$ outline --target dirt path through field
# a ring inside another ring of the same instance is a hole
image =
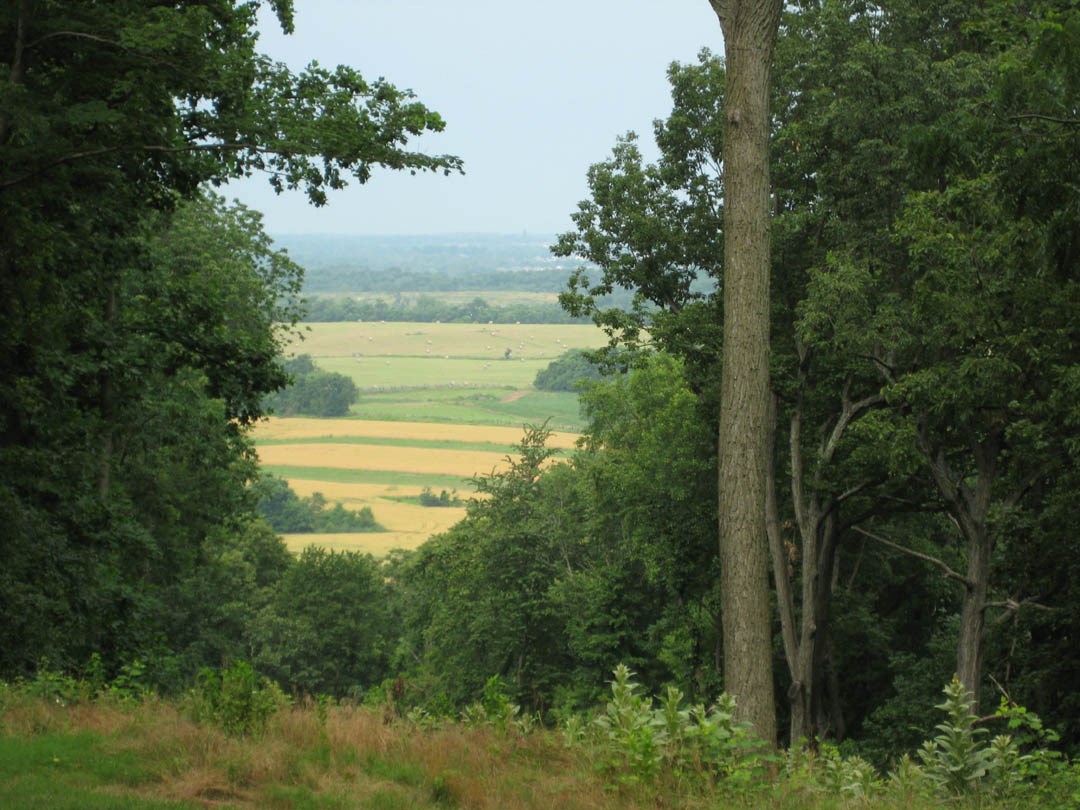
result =
[[[518,390],[502,398],[502,403],[510,403],[519,400],[525,396],[530,392],[527,390]]]

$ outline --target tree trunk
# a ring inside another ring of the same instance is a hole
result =
[[[974,475],[959,476],[950,466],[943,449],[932,445],[925,427],[920,427],[918,445],[934,482],[954,522],[964,539],[967,559],[957,650],[957,678],[971,694],[977,711],[979,705],[984,638],[984,621],[991,574],[991,564],[996,538],[988,523],[993,499],[992,491],[998,468],[998,456],[1001,450],[1002,436],[1000,428],[988,431],[985,435],[970,441]]]
[[[720,20],[725,45],[726,75],[724,127],[724,336],[719,441],[719,521],[725,689],[736,698],[739,718],[747,720],[769,745],[776,745],[775,706],[772,678],[772,633],[767,566],[765,485],[769,395],[769,329],[770,221],[768,156],[770,69],[781,9],[780,0],[710,0]]]
[[[980,531],[967,541],[967,568],[966,575],[969,582],[965,589],[962,602],[959,633],[957,644],[957,678],[971,694],[977,708],[979,703],[983,652],[984,625],[993,543],[983,526]]]

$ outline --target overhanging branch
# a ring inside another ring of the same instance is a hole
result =
[[[851,526],[853,530],[892,549],[930,563],[940,568],[944,573],[946,577],[960,582],[969,588],[973,588],[975,584],[971,580],[954,570],[942,560],[895,543],[881,536],[857,526]]]

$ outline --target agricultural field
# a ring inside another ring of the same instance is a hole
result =
[[[286,535],[287,544],[296,551],[311,542],[341,550],[354,550],[383,555],[393,548],[414,548],[436,533],[443,532],[465,515],[465,506],[431,507],[419,505],[420,492],[427,487],[436,495],[445,490],[465,500],[473,495],[472,478],[505,467],[526,426],[546,423],[554,432],[548,445],[564,453],[573,448],[581,423],[576,394],[535,391],[531,386],[537,372],[569,348],[595,348],[606,342],[603,333],[593,326],[370,323],[314,323],[290,352],[311,354],[319,368],[351,376],[362,394],[348,417],[339,419],[271,418],[258,426],[254,437],[265,470],[286,480],[303,497],[320,491],[331,503],[340,502],[352,510],[369,506],[386,532],[327,535]]]

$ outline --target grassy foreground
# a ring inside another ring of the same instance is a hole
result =
[[[612,793],[589,768],[565,751],[547,734],[514,735],[456,725],[424,731],[405,721],[389,718],[376,709],[338,706],[322,712],[300,706],[280,711],[259,738],[230,738],[214,727],[197,725],[167,703],[151,701],[129,708],[98,703],[65,708],[37,699],[6,711],[0,721],[0,807],[9,808],[364,808],[602,808],[655,806],[651,798]]]
[[[287,707],[274,714],[266,731],[257,737],[230,737],[213,725],[194,723],[173,704],[154,699],[128,704],[105,701],[65,706],[46,698],[24,698],[0,706],[0,808],[317,808],[389,810],[411,808],[629,808],[669,808],[673,810],[732,807],[779,810],[871,807],[917,809],[942,806],[936,800],[905,794],[877,794],[872,801],[829,793],[811,780],[784,778],[689,789],[674,776],[650,784],[615,778],[582,748],[567,749],[558,733],[539,730],[528,732],[446,722],[435,728],[419,726],[384,709],[350,706]],[[1014,805],[983,799],[948,802],[949,807],[1007,808]]]

